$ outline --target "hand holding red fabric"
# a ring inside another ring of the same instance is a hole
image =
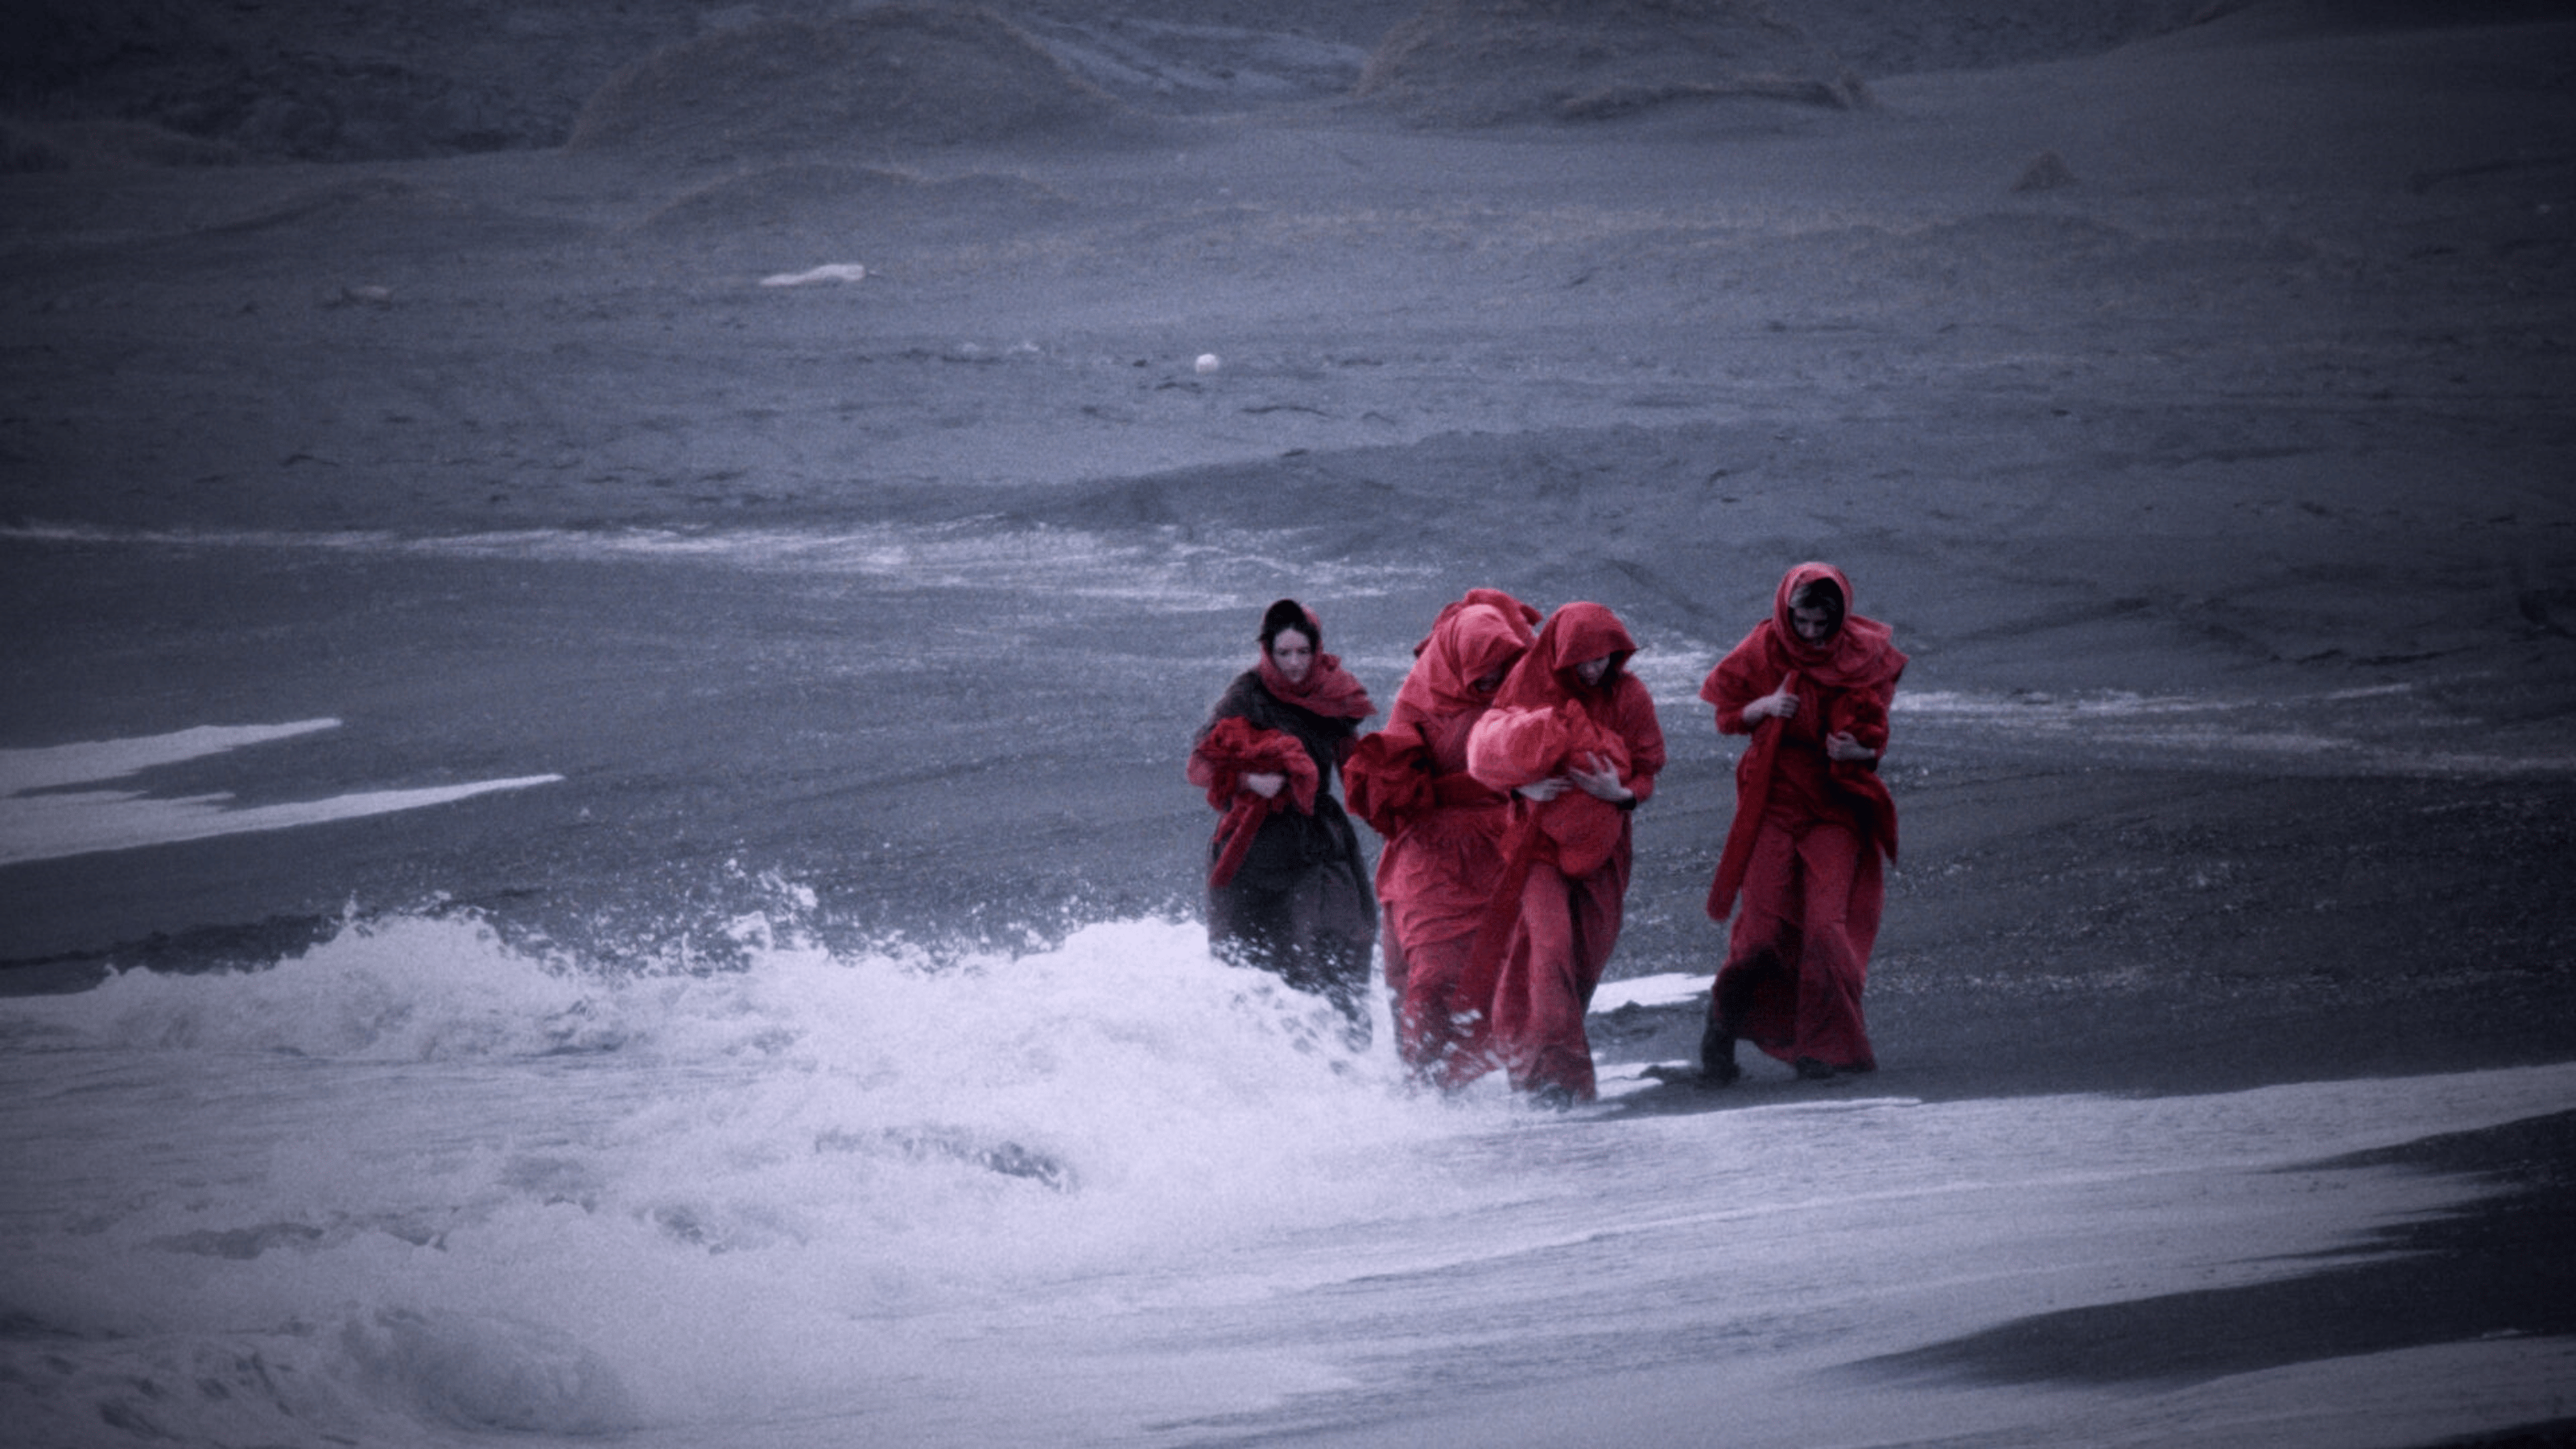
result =
[[[1626,743],[1617,734],[1594,721],[1578,702],[1566,699],[1551,709],[1497,708],[1480,719],[1469,738],[1468,768],[1479,781],[1499,790],[1513,790],[1562,775],[1571,763],[1591,756],[1604,761],[1623,778],[1631,765]],[[1560,869],[1570,875],[1587,875],[1607,860],[1624,829],[1624,811],[1583,791],[1570,790],[1527,804]]]
[[[1232,716],[1216,721],[1190,757],[1186,778],[1205,788],[1210,806],[1225,813],[1217,829],[1218,852],[1210,871],[1209,885],[1220,888],[1230,883],[1242,863],[1263,820],[1284,808],[1312,814],[1321,776],[1306,748],[1290,734],[1259,727],[1240,717]],[[1285,774],[1288,787],[1267,799],[1243,787],[1243,776],[1253,773]]]

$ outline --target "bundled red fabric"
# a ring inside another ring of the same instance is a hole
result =
[[[1552,709],[1498,707],[1485,715],[1469,738],[1468,769],[1480,781],[1499,790],[1511,790],[1566,773],[1569,767],[1597,759],[1624,778],[1631,764],[1625,740],[1590,717],[1579,703],[1567,699]],[[1602,866],[1625,832],[1626,811],[1576,789],[1565,790],[1549,801],[1524,804],[1532,834],[1529,849],[1571,876],[1588,875]]]
[[[1773,616],[1752,629],[1705,679],[1699,697],[1717,707],[1720,732],[1743,733],[1742,707],[1790,680],[1799,697],[1802,715],[1820,724],[1819,735],[1847,732],[1872,751],[1883,751],[1888,737],[1888,711],[1908,658],[1893,645],[1890,627],[1851,611],[1851,587],[1839,568],[1810,561],[1788,570],[1775,592]],[[1770,805],[1775,763],[1785,731],[1778,720],[1763,720],[1751,729],[1754,738],[1737,763],[1735,814],[1707,902],[1708,915],[1721,922],[1730,913],[1752,859],[1754,843]],[[1896,812],[1886,785],[1868,764],[1832,761],[1826,782],[1834,798],[1854,815],[1878,851],[1893,861],[1898,847]],[[1829,579],[1841,592],[1846,608],[1840,629],[1820,646],[1800,640],[1790,619],[1791,598],[1800,587],[1815,579]]]
[[[1209,886],[1221,888],[1232,881],[1264,819],[1286,808],[1312,814],[1321,775],[1310,753],[1293,735],[1260,727],[1238,716],[1218,719],[1190,757],[1187,774],[1191,783],[1205,788],[1210,806],[1224,813],[1217,830],[1219,848],[1209,876]],[[1243,786],[1244,774],[1273,773],[1286,776],[1286,784],[1275,794],[1266,798]]]
[[[1393,840],[1409,824],[1435,808],[1438,802],[1434,765],[1429,745],[1419,728],[1389,729],[1361,737],[1342,767],[1348,808],[1382,837]]]

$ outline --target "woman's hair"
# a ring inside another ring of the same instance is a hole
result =
[[[1838,628],[1845,614],[1845,600],[1841,589],[1831,578],[1812,578],[1792,591],[1790,602],[1792,608],[1822,609],[1827,612],[1831,624]]]
[[[1264,613],[1258,638],[1265,654],[1272,651],[1276,638],[1281,632],[1292,629],[1308,636],[1309,644],[1320,653],[1322,646],[1320,630],[1306,609],[1294,599],[1283,598],[1271,604]]]

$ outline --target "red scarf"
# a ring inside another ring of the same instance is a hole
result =
[[[1873,748],[1884,750],[1885,715],[1908,658],[1893,646],[1890,627],[1854,612],[1852,588],[1840,570],[1822,562],[1806,562],[1789,569],[1776,589],[1773,616],[1750,631],[1705,679],[1699,697],[1722,708],[1724,699],[1766,696],[1788,678],[1799,695],[1802,714],[1812,711],[1825,733],[1851,729]],[[1769,782],[1782,731],[1776,718],[1759,721],[1738,767],[1735,815],[1706,906],[1712,919],[1725,920],[1740,889],[1768,801]],[[1898,849],[1893,800],[1874,768],[1836,760],[1829,765],[1831,782],[1857,806],[1876,844],[1892,861]],[[1845,600],[1842,626],[1822,644],[1810,644],[1796,635],[1790,601],[1798,590],[1815,579],[1831,579]]]
[[[1257,664],[1262,685],[1277,699],[1328,718],[1362,719],[1376,711],[1362,683],[1343,669],[1337,656],[1317,651],[1304,680],[1293,683],[1279,670],[1264,648]]]

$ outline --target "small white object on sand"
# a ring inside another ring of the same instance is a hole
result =
[[[762,278],[758,284],[764,287],[787,287],[823,282],[858,282],[866,276],[866,269],[860,263],[821,265],[803,272],[776,274]]]
[[[1194,366],[1197,373],[1204,374],[1214,373],[1222,367],[1222,359],[1215,353],[1203,353],[1196,358]]]

